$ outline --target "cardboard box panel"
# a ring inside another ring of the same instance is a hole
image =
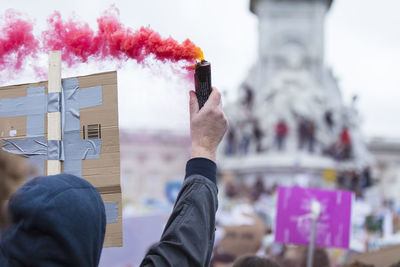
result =
[[[118,114],[117,73],[114,71],[86,76],[77,77],[79,84],[79,90],[86,88],[97,86],[102,86],[102,105],[91,107],[79,110],[80,118],[80,135],[81,139],[89,140],[92,138],[101,139],[101,151],[99,159],[86,159],[81,161],[82,165],[82,177],[87,180],[99,190],[103,199],[107,203],[118,203],[118,219],[116,223],[108,223],[104,245],[105,247],[122,246],[122,212],[120,178],[120,158]],[[13,117],[0,118],[0,147],[5,139],[25,139],[27,134],[27,120],[26,116],[17,116]],[[0,87],[0,99],[9,98],[22,97],[27,96],[27,91],[28,87],[44,87],[47,95],[47,82],[34,83],[10,86]],[[47,140],[47,114],[43,114],[44,118],[44,139]],[[44,160],[44,176],[47,172],[46,167],[46,160]],[[20,159],[27,166],[26,159]]]

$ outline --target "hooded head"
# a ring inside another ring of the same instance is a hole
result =
[[[63,174],[52,176],[35,178],[24,185],[11,197],[9,204],[9,212],[13,222],[3,233],[0,240],[0,265],[11,266],[98,266],[105,234],[106,221],[104,204],[97,190],[89,183],[83,179],[70,175]]]

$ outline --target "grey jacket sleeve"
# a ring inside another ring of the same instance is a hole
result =
[[[214,242],[215,224],[215,215],[218,207],[217,192],[217,188],[215,184],[205,177],[200,175],[193,175],[186,178],[178,197],[171,215],[164,230],[160,241],[151,248],[145,257],[140,266],[144,267],[157,266],[155,267],[172,266],[176,266],[183,267],[187,266],[196,267],[205,267],[209,266],[212,251]]]

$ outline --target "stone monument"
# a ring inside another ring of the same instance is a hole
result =
[[[350,106],[345,105],[336,79],[324,62],[324,41],[325,17],[332,4],[332,0],[250,0],[250,9],[259,19],[259,37],[258,58],[240,88],[238,101],[227,105],[226,110],[230,124],[230,129],[225,137],[221,155],[221,166],[223,171],[242,176],[272,175],[278,179],[303,173],[320,178],[327,169],[334,172],[342,168],[361,168],[370,162],[370,157],[360,132],[360,119],[356,109],[356,96]]]

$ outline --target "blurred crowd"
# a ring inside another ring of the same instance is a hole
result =
[[[274,235],[277,195],[277,185],[267,187],[260,176],[251,186],[228,179],[221,188],[221,198],[219,210],[217,214],[217,229],[216,240],[211,267],[223,267],[234,266],[233,263],[241,256],[248,254],[270,259],[282,267],[307,267],[307,247],[275,243]],[[385,220],[389,219],[393,221],[391,232],[394,233],[399,230],[400,217],[385,204],[376,208],[372,208],[362,199],[362,194],[358,194],[356,198],[352,216],[359,217],[352,224],[352,232],[355,245],[351,243],[350,250],[316,248],[314,252],[314,260],[313,267],[323,267],[327,266],[336,267],[381,267],[377,265],[366,264],[359,260],[355,260],[354,256],[381,248],[373,245],[375,241],[385,237]],[[344,178],[354,182],[345,185],[339,178],[338,188],[349,187],[355,192],[372,183],[368,168],[358,174],[353,172],[340,174],[346,176],[352,174],[353,178]],[[400,266],[400,263],[393,262],[391,267]],[[276,266],[274,265],[258,265],[262,266]],[[356,247],[359,242],[361,247]],[[352,179],[358,179],[357,183]],[[356,174],[358,178],[354,178]]]
[[[362,171],[357,171],[355,170],[339,172],[338,174],[337,181],[337,187],[338,189],[354,191],[358,198],[359,197],[363,197],[363,193],[366,188],[371,187],[374,183],[373,179],[371,175],[371,171],[369,167],[365,167]]]
[[[226,156],[241,155],[245,155],[251,152],[260,153],[271,151],[278,151],[283,152],[288,149],[287,145],[289,137],[295,136],[296,147],[300,151],[306,151],[311,154],[316,153],[333,158],[338,161],[344,161],[354,159],[354,143],[352,139],[352,125],[355,123],[342,114],[335,114],[333,110],[329,109],[322,111],[322,115],[314,114],[304,115],[294,112],[289,115],[272,117],[272,115],[267,119],[256,114],[254,108],[255,103],[253,89],[244,84],[242,88],[243,93],[240,104],[240,114],[234,116],[239,118],[231,123],[226,137],[224,152]],[[269,124],[272,119],[273,124]],[[267,139],[274,142],[266,141]]]
[[[255,147],[255,151],[258,153],[264,152],[269,149],[262,145],[262,139],[265,135],[257,120],[253,120],[244,124],[238,129],[231,127],[227,133],[225,147],[225,155],[229,156],[236,155],[245,155],[249,153],[251,144]],[[322,155],[329,156],[338,161],[350,160],[353,156],[353,146],[351,136],[348,127],[343,127],[339,135],[335,141],[329,145],[322,148]],[[298,150],[308,151],[310,153],[316,153],[316,125],[314,121],[301,116],[298,121],[296,132]],[[274,145],[271,149],[279,151],[285,151],[287,139],[289,134],[294,129],[290,129],[289,126],[284,119],[281,119],[276,122],[274,132]],[[328,118],[326,122],[329,128],[332,123]],[[241,134],[237,134],[240,130]]]

